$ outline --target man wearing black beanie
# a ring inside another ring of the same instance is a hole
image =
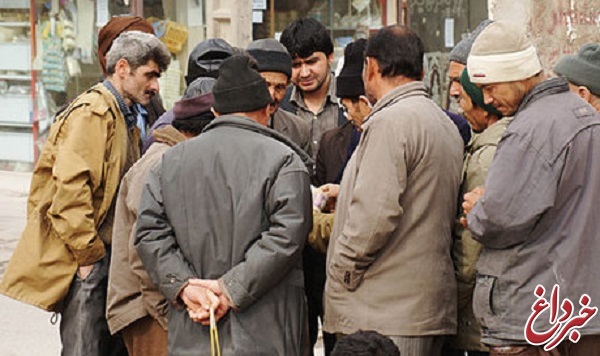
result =
[[[310,132],[310,125],[301,118],[294,114],[284,110],[280,110],[280,105],[286,94],[286,90],[290,81],[292,70],[292,59],[286,49],[281,43],[274,39],[259,39],[249,44],[246,51],[256,60],[258,71],[266,82],[272,99],[270,105],[270,118],[269,127],[279,132],[289,138],[306,152],[311,155]]]
[[[311,213],[312,207],[308,168],[313,166],[309,156],[281,134],[268,128],[270,96],[265,81],[256,70],[256,65],[250,57],[237,55],[223,61],[213,90],[214,98],[213,110],[218,117],[208,125],[200,136],[175,146],[165,153],[161,164],[149,174],[141,199],[135,246],[151,278],[169,301],[169,354],[206,354],[212,345],[208,326],[212,309],[218,323],[223,355],[253,354],[270,355],[303,355],[306,343],[304,294],[301,256],[305,240],[312,226]]]

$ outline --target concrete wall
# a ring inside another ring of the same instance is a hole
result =
[[[596,0],[489,0],[489,6],[490,18],[515,21],[526,26],[538,51],[544,69],[551,69],[558,60],[564,55],[576,52],[583,44],[591,42],[600,42],[600,1]]]

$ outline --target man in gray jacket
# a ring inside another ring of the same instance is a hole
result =
[[[546,79],[535,50],[523,29],[509,22],[498,21],[489,25],[475,41],[467,63],[470,80],[482,88],[485,103],[493,105],[505,116],[514,115],[499,144],[485,183],[485,189],[479,188],[466,195],[463,205],[471,234],[484,246],[477,265],[477,275],[473,301],[474,312],[482,327],[484,343],[490,345],[490,354],[531,355],[555,355],[598,355],[600,348],[600,318],[590,318],[584,306],[586,293],[591,299],[590,308],[600,302],[599,272],[600,268],[600,245],[598,238],[600,223],[597,214],[600,201],[600,116],[593,107],[569,91],[568,82],[562,78]],[[569,314],[566,298],[572,302]]]
[[[305,342],[305,311],[301,255],[304,243],[312,224],[308,166],[313,162],[305,153],[283,136],[267,127],[270,97],[265,81],[256,70],[253,62],[248,56],[233,56],[223,61],[213,92],[215,100],[213,108],[218,117],[198,137],[175,146],[163,156],[162,163],[151,172],[145,185],[139,210],[136,245],[139,254],[152,280],[171,302],[168,330],[169,355],[209,354],[210,338],[208,324],[209,308],[215,309],[223,355],[303,355]]]
[[[423,43],[411,29],[389,25],[368,40],[363,76],[367,96],[375,105],[371,114],[365,121],[360,141],[343,174],[327,257],[327,278],[325,290],[325,319],[324,328],[327,332],[348,335],[360,330],[373,330],[391,338],[399,348],[402,355],[440,356],[445,335],[456,333],[456,284],[451,256],[451,235],[461,176],[463,142],[453,123],[436,104],[427,97],[427,91],[422,81],[423,69]]]

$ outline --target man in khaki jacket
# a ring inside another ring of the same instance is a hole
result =
[[[464,69],[459,79],[462,89],[458,97],[458,102],[471,128],[476,134],[466,148],[459,202],[462,203],[462,194],[467,193],[476,188],[484,186],[486,177],[496,151],[497,146],[511,118],[503,118],[502,114],[491,105],[485,104],[482,91],[470,81],[467,69]],[[464,355],[466,351],[471,356],[483,356],[488,354],[488,348],[481,342],[481,328],[478,321],[474,316],[472,303],[476,277],[476,265],[482,249],[482,245],[474,239],[468,230],[458,222],[460,218],[464,217],[462,209],[459,208],[457,221],[454,231],[453,258],[455,264],[458,293],[458,325],[456,337],[451,339],[452,353],[448,352],[448,356]]]
[[[57,119],[53,126],[33,174],[28,205],[28,218],[24,233],[7,267],[6,273],[0,285],[0,293],[46,310],[62,313],[60,329],[64,355],[99,355],[116,354],[123,344],[110,338],[105,317],[106,288],[113,215],[113,202],[122,176],[139,156],[139,133],[135,126],[135,117],[130,108],[132,103],[147,104],[158,91],[157,79],[170,63],[170,54],[164,45],[155,36],[137,31],[123,33],[114,43],[107,57],[108,76],[105,81],[94,86],[74,100]]]
[[[423,73],[423,44],[417,35],[408,28],[389,25],[368,40],[363,76],[367,97],[376,104],[363,126],[361,140],[345,170],[341,184],[334,224],[327,256],[327,279],[325,291],[325,331],[345,335],[361,330],[373,330],[391,338],[404,356],[413,355],[433,356],[440,355],[444,336],[456,333],[456,285],[451,257],[451,233],[456,209],[462,162],[463,141],[451,120],[427,96],[427,91],[421,80]]]

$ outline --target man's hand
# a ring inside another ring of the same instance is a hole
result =
[[[339,185],[335,184],[327,183],[329,184],[325,184],[320,187],[319,187],[323,193],[327,193],[329,199],[330,198],[337,198],[339,193]]]
[[[205,288],[212,292],[218,298],[219,302],[218,308],[214,308],[215,312],[215,318],[218,322],[232,307],[232,303],[225,293],[218,280],[189,279],[189,285]]]
[[[220,303],[220,301],[216,294],[207,288],[190,284],[189,284],[181,291],[180,296],[186,306],[190,317],[194,322],[198,322],[208,326],[210,322],[210,308],[218,310]]]
[[[335,184],[327,183],[329,184],[322,185],[320,188],[323,193],[327,195],[328,199],[322,211],[332,213],[335,211],[337,200],[339,193],[339,185]]]
[[[462,204],[463,212],[464,216],[460,218],[460,223],[466,228],[468,228],[467,218],[466,217],[471,211],[479,199],[484,195],[485,191],[484,187],[475,187],[472,191],[465,194],[463,198],[465,199]]]
[[[92,270],[94,265],[93,264],[91,265],[85,266],[81,266],[78,268],[78,272],[77,272],[81,280],[85,280],[88,277]]]

